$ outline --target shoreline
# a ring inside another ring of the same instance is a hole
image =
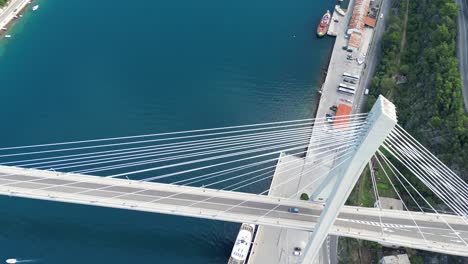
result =
[[[320,118],[332,113],[328,107],[334,105],[345,104],[352,108],[354,113],[363,111],[363,105],[366,100],[365,91],[368,87],[375,69],[377,52],[376,46],[378,46],[384,30],[382,26],[383,22],[379,19],[377,27],[367,28],[363,26],[362,33],[362,43],[352,53],[353,59],[349,59],[350,52],[341,47],[349,45],[347,35],[351,18],[355,8],[355,1],[351,0],[346,3],[346,13],[338,19],[343,23],[336,24],[336,36],[333,44],[321,65],[318,83],[317,97],[315,97],[315,103],[310,107],[313,118]],[[308,232],[294,232],[295,241],[291,241],[283,236],[283,229],[273,229],[260,226],[253,240],[254,245],[249,253],[249,264],[255,264],[271,258],[267,251],[271,251],[290,252],[288,245],[294,244],[303,248],[308,242]],[[328,245],[332,244],[331,249],[325,246],[320,249],[319,263],[329,263],[338,259],[338,238],[333,236]],[[346,72],[359,76],[355,94],[351,96],[339,92],[337,88],[344,79],[343,74]],[[270,187],[271,189],[280,178],[288,178],[280,172],[282,159],[293,159],[295,156],[280,156]],[[305,156],[298,158],[303,161],[303,166],[317,158],[317,153],[310,152],[306,146]],[[297,191],[292,188],[283,188],[275,194],[280,197]],[[295,187],[306,186],[311,179],[304,179],[300,178]],[[315,188],[302,189],[306,193],[313,193]],[[382,9],[379,8],[377,18],[381,17]],[[359,63],[358,58],[365,58],[364,63]],[[384,11],[388,7],[387,3],[383,7]],[[278,261],[285,257],[281,254]],[[311,140],[314,132],[312,132],[309,140]]]
[[[320,68],[320,76],[318,82],[318,90],[316,91],[317,95],[314,100],[314,104],[312,104],[312,109],[311,113],[313,117],[313,118],[317,118],[317,114],[319,107],[322,95],[322,90],[323,86],[325,83],[331,61],[331,60],[333,53],[334,47],[336,40],[335,40],[333,44],[330,48],[327,53],[327,55],[323,60],[322,65]]]
[[[21,17],[25,13],[28,6],[33,3],[33,0],[10,0],[8,4],[3,7],[3,11],[0,14],[0,40],[5,38],[9,31]]]

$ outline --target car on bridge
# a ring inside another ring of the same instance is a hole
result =
[[[301,256],[302,252],[302,249],[299,247],[294,247],[293,251],[293,255],[296,256]]]
[[[290,207],[292,208],[288,208],[288,212],[293,213],[299,213],[299,208],[295,207]]]

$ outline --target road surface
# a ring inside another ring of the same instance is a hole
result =
[[[385,32],[385,28],[387,17],[389,17],[389,13],[391,1],[387,0],[381,0],[381,6],[378,21],[374,30],[373,39],[369,48],[368,54],[366,62],[366,66],[361,77],[360,88],[356,94],[354,102],[355,103],[354,108],[356,113],[366,112],[365,105],[366,101],[364,98],[364,94],[365,90],[371,88],[372,81],[376,68],[377,64],[380,60],[381,56],[381,45],[383,36]],[[381,18],[380,14],[384,14]]]
[[[191,187],[109,178],[0,166],[0,194],[19,197],[124,209],[194,217],[242,223],[242,222],[289,228],[299,230],[312,230],[323,208],[323,204],[268,196]],[[451,224],[452,230],[435,214],[411,213],[404,211],[354,207],[345,206],[332,227],[331,234],[374,241],[391,245],[398,245],[449,254],[468,256],[468,245],[463,241],[468,241],[468,225],[460,217],[444,215],[443,220]],[[290,207],[299,208],[299,213],[287,212]]]
[[[29,3],[30,0],[12,0],[9,4],[0,14],[0,28],[2,28],[6,26],[22,8]]]
[[[458,17],[458,26],[459,30],[458,41],[458,50],[459,66],[462,79],[462,90],[464,101],[465,111],[468,111],[468,0],[455,0],[460,7],[460,13]]]

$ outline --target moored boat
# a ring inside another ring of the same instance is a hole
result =
[[[36,5],[32,7],[32,10],[35,11],[39,8],[39,5]]]
[[[317,35],[320,37],[322,37],[327,33],[331,18],[331,15],[328,9],[327,11],[323,16],[317,28]]]

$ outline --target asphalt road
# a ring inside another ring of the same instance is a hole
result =
[[[14,14],[18,12],[19,11],[18,9],[21,5],[30,0],[12,0],[12,1],[5,10],[1,13],[0,14],[0,24],[12,14]]]
[[[381,5],[381,14],[384,14],[381,19],[379,14],[378,21],[374,29],[374,33],[371,45],[370,45],[366,62],[366,66],[363,72],[361,79],[360,85],[360,89],[357,89],[358,93],[356,93],[355,98],[353,104],[353,108],[357,114],[365,111],[365,102],[366,102],[364,94],[365,90],[371,88],[372,81],[376,68],[377,64],[380,60],[381,56],[381,52],[382,38],[385,32],[386,19],[389,15],[391,1],[387,0],[382,0]]]
[[[39,172],[32,170],[15,170],[16,173],[6,172],[0,174],[0,193],[6,195],[75,203],[172,214],[238,222],[250,222],[258,224],[277,225],[310,231],[322,211],[323,205],[295,200],[283,200],[278,206],[278,198],[205,189],[183,187],[171,185],[154,183],[140,183],[133,181],[87,176],[78,176],[48,172]],[[375,209],[370,213],[366,213],[364,209],[345,207],[335,222],[334,233],[343,236],[350,236],[345,230],[356,230],[359,237],[374,241],[382,236],[391,244],[397,244],[401,240],[419,244],[428,243],[437,251],[437,243],[450,244],[449,250],[462,250],[461,254],[468,256],[468,248],[459,237],[468,242],[468,224],[462,224],[456,223],[451,225],[455,232],[448,228],[446,224],[440,221],[434,221],[432,216],[421,215],[414,220],[405,212],[392,211],[380,213]],[[287,211],[291,207],[299,207],[299,213],[291,213]],[[261,219],[256,222],[252,219]]]
[[[458,26],[459,30],[458,41],[458,50],[459,66],[462,79],[462,91],[464,99],[465,110],[468,112],[468,0],[455,0],[460,7],[460,13],[458,17]]]

